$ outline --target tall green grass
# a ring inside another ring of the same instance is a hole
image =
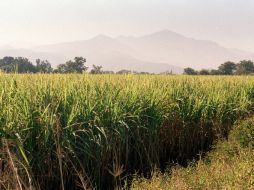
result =
[[[252,117],[236,123],[231,131],[227,139],[221,139],[214,145],[212,150],[203,158],[189,163],[188,167],[182,167],[178,165],[170,168],[164,173],[155,170],[150,179],[146,179],[139,176],[134,177],[130,190],[149,190],[153,189],[160,190],[171,190],[202,189],[244,190],[250,190],[254,189],[254,136],[254,118]]]
[[[102,189],[110,189],[122,185],[123,181],[129,180],[129,175],[137,172],[149,177],[151,170],[156,166],[163,169],[167,162],[174,160],[183,163],[188,159],[195,157],[199,152],[207,150],[214,140],[227,135],[232,125],[236,120],[244,117],[252,111],[254,99],[254,77],[213,77],[118,75],[23,75],[10,75],[0,74],[0,134],[1,138],[0,149],[0,180],[0,189],[12,189],[16,188],[25,189],[83,189],[87,188]]]

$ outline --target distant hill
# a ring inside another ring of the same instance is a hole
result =
[[[0,48],[0,56],[10,55],[15,56],[24,56],[33,60],[37,58],[47,59],[55,66],[66,61],[76,56],[83,56],[87,58],[87,63],[90,67],[93,64],[98,65],[102,65],[104,70],[111,70],[115,71],[123,69],[158,73],[171,70],[175,73],[181,73],[184,67],[192,67],[196,69],[207,68],[217,68],[222,63],[229,60],[234,61],[239,61],[245,59],[250,59],[254,60],[254,53],[241,50],[226,48],[214,42],[210,41],[198,40],[184,36],[168,30],[164,30],[149,35],[138,37],[126,37],[124,36],[113,38],[103,35],[99,35],[91,39],[87,40],[47,45],[40,46],[29,49],[16,49],[10,48],[8,49]]]

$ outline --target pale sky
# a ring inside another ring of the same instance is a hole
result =
[[[113,37],[121,35],[141,35],[150,33],[165,29],[171,30],[193,38],[211,40],[215,41],[227,47],[233,47],[254,52],[254,0],[0,0],[0,46],[9,45],[26,47],[32,45],[36,45],[53,43],[87,39],[99,34],[105,34]]]

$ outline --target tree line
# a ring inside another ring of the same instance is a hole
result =
[[[72,60],[70,60],[63,64],[59,64],[55,69],[52,68],[51,63],[47,60],[36,59],[35,66],[29,59],[22,57],[15,57],[7,56],[0,59],[0,71],[7,73],[82,73],[87,72],[88,68],[85,64],[87,59],[83,57],[76,57]],[[184,69],[184,74],[191,75],[241,75],[254,74],[254,65],[253,61],[249,60],[244,60],[237,63],[230,61],[228,61],[222,64],[216,69],[209,70],[207,69],[202,69],[198,71],[194,69],[189,67]],[[91,74],[113,74],[116,72],[110,71],[103,71],[101,66],[93,65],[90,71]],[[115,73],[118,74],[131,74],[129,73],[138,74],[154,74],[147,72],[139,72],[127,70],[123,69]],[[160,73],[162,74],[173,74],[171,70],[171,72]]]
[[[76,57],[72,60],[70,60],[63,64],[59,64],[56,69],[53,69],[51,63],[47,60],[36,59],[35,64],[36,62],[35,66],[29,59],[22,57],[15,57],[7,56],[0,59],[0,69],[2,72],[9,73],[82,73],[88,70],[88,66],[85,66],[86,60],[84,57]],[[111,71],[102,71],[102,66],[99,66],[93,65],[93,67],[90,72],[90,73],[95,74],[107,73],[111,73]]]
[[[63,64],[59,64],[55,69],[52,68],[51,63],[47,60],[36,59],[35,64],[35,66],[29,59],[22,57],[15,57],[7,56],[0,59],[0,69],[2,72],[9,73],[82,73],[86,72],[89,68],[85,65],[86,61],[87,60],[83,57],[76,57],[72,60],[70,60]],[[131,74],[129,73],[138,74],[151,74],[147,72],[139,72],[127,70],[124,69],[116,72],[112,71],[106,71],[102,70],[102,66],[93,65],[90,71],[91,74]]]
[[[228,61],[222,64],[217,68],[219,69],[214,69],[210,70],[206,69],[201,69],[200,71],[194,70],[195,69],[189,67],[184,69],[184,74],[191,75],[245,75],[254,74],[254,65],[253,61],[249,60],[243,60],[238,63],[232,62],[233,61]]]

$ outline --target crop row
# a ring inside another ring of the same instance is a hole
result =
[[[251,113],[254,101],[254,77],[223,77],[178,76],[100,75],[95,76],[87,75],[35,75],[31,74],[17,75],[0,74],[0,171],[0,189],[12,189],[16,188],[31,189],[57,189],[69,187],[75,189],[92,187],[98,189],[111,189],[131,180],[130,174],[137,172],[149,177],[153,168],[158,166],[162,169],[171,161],[177,161],[183,164],[188,160],[196,156],[201,151],[206,151],[216,139],[227,135],[233,123]]]

